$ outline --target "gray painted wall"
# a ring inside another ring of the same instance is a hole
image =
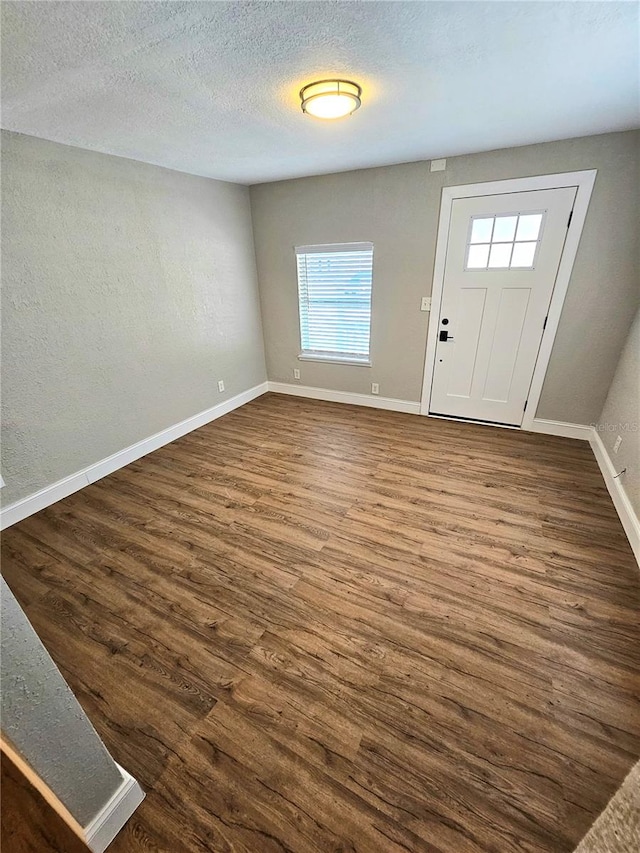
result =
[[[429,314],[419,312],[420,298],[431,291],[440,197],[442,186],[594,168],[599,172],[537,414],[544,418],[586,424],[598,419],[640,296],[638,285],[638,184],[640,132],[632,131],[450,158],[445,172],[430,172],[427,161],[260,185],[250,189],[269,379],[292,383],[294,366],[301,369],[301,384],[368,394],[371,381],[380,382],[380,395],[415,401],[420,399]],[[372,368],[297,361],[299,349],[296,274],[293,252],[294,245],[372,240],[375,245],[372,332]]]
[[[3,579],[0,578],[1,604],[1,661],[0,674],[2,721],[3,733],[31,767],[58,797],[80,824],[85,827],[115,792],[123,781],[117,767]]]
[[[621,476],[620,480],[633,507],[637,516],[640,517],[640,309],[636,316],[625,344],[601,415],[597,427],[601,438],[617,472],[626,467],[627,471]],[[613,451],[613,446],[618,435],[622,435],[622,442],[616,455]]]
[[[259,383],[266,379],[248,189],[12,133],[3,132],[2,264],[3,276],[2,396],[2,473],[7,485],[2,491],[3,504],[8,504]],[[226,392],[218,393],[217,380],[224,379]]]

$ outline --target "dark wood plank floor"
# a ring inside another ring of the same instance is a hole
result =
[[[640,574],[587,443],[268,394],[11,528],[4,536],[3,567],[8,581],[115,758],[140,780],[149,796],[111,848],[112,852],[167,851],[423,853],[561,853],[572,850],[640,754]]]

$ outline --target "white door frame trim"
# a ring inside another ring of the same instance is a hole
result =
[[[547,321],[535,366],[521,429],[531,430],[535,416],[560,318],[597,173],[596,169],[590,170],[462,185],[443,188],[438,229],[431,301],[431,309],[428,330],[420,410],[420,414],[429,415],[431,392],[435,362],[436,345],[441,303],[443,291],[445,266],[453,200],[461,198],[577,186],[577,193],[550,303]]]

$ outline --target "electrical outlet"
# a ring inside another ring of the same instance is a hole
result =
[[[424,312],[429,312],[431,309],[431,297],[422,297],[420,310]]]
[[[223,380],[219,380],[218,383],[218,388],[219,392],[223,392],[225,389],[224,381]]]
[[[618,435],[614,444],[613,449],[613,451],[616,455],[622,442],[622,436]]]
[[[371,388],[371,393],[375,395],[379,394],[379,383],[372,383]]]
[[[301,370],[296,368],[296,369],[293,370],[293,375],[295,380],[300,380],[301,376],[300,371]]]

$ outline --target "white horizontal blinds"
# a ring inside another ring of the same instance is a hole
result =
[[[303,353],[307,353],[368,358],[370,337],[373,243],[358,243],[321,246],[305,246],[296,248],[297,259],[301,345]]]

